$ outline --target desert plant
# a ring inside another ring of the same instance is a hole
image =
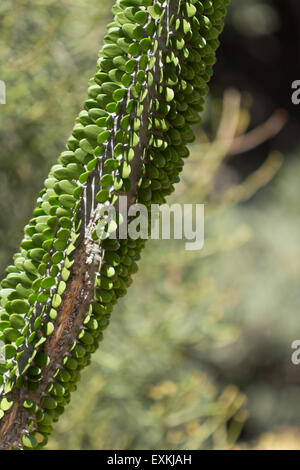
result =
[[[1,284],[0,338],[4,343],[4,359],[1,365],[0,434],[0,448],[41,448],[47,441],[47,436],[63,411],[80,377],[80,370],[90,363],[91,354],[96,350],[117,299],[125,294],[137,266],[144,240],[102,238],[101,231],[119,230],[118,224],[107,222],[100,210],[109,204],[117,207],[119,195],[126,195],[128,203],[161,204],[172,191],[188,153],[186,144],[195,140],[190,125],[199,122],[198,112],[202,111],[208,82],[211,76],[226,10],[227,0],[180,1],[118,0],[113,8],[114,20],[108,27],[94,77],[90,80],[87,99],[78,117],[66,147],[51,170],[37,201],[37,206],[25,230],[20,252],[14,255],[14,264],[7,268],[7,275]]]

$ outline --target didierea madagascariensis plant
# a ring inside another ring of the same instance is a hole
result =
[[[127,195],[128,204],[142,203],[148,207],[153,203],[161,204],[172,191],[189,153],[186,145],[194,140],[191,125],[199,122],[199,114],[202,110],[219,43],[218,38],[223,26],[228,0],[118,0],[113,8],[114,21],[108,25],[103,47],[100,52],[95,76],[90,80],[87,99],[78,117],[66,147],[51,170],[37,201],[37,206],[25,230],[20,252],[14,255],[14,264],[7,268],[7,277],[1,282],[0,299],[0,339],[4,342],[5,360],[0,363],[0,449],[41,449],[47,442],[47,437],[67,405],[80,377],[80,370],[90,363],[92,353],[96,350],[118,298],[125,295],[145,242],[141,239],[101,239],[98,228],[104,224],[100,208],[109,203],[117,207],[119,195]]]

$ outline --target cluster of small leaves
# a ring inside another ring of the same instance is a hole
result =
[[[71,348],[65,353],[39,400],[25,399],[22,405],[28,413],[28,429],[24,430],[21,446],[25,449],[40,449],[45,443],[54,423],[63,412],[80,377],[80,370],[90,363],[91,354],[96,350],[113,308],[119,297],[125,295],[144,245],[143,239],[101,239],[98,228],[110,229],[99,215],[102,207],[116,204],[120,193],[130,194],[136,183],[135,200],[148,206],[165,202],[165,197],[173,191],[188,153],[186,145],[195,139],[190,126],[199,122],[198,112],[202,111],[217,47],[225,16],[227,0],[178,0],[173,2],[162,0],[118,0],[113,8],[114,20],[108,27],[94,77],[89,84],[88,97],[77,119],[66,149],[52,168],[41,192],[32,218],[26,228],[20,252],[14,256],[14,264],[7,268],[7,277],[1,282],[0,301],[0,339],[4,342],[5,360],[0,366],[0,421],[13,405],[13,390],[17,388],[37,392],[51,359],[44,349],[48,339],[55,332],[57,319],[63,304],[78,246],[93,223],[92,240],[100,246],[101,258],[94,288],[94,298]],[[132,167],[140,164],[140,173],[136,182],[131,176]]]

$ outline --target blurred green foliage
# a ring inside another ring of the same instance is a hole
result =
[[[280,21],[276,8],[272,4],[272,0],[231,0],[231,5],[229,21],[231,22],[232,26],[236,28],[242,35],[250,37],[257,37],[274,33],[279,29]]]
[[[299,180],[300,168],[299,157],[294,156],[283,168],[270,186],[261,191],[251,205],[236,206],[223,217],[219,219],[216,229],[231,232],[232,228],[242,220],[246,221],[252,234],[248,244],[219,258],[212,268],[212,274],[217,285],[233,289],[239,300],[225,319],[238,323],[243,331],[240,337],[233,347],[224,349],[221,354],[213,355],[209,360],[211,366],[225,384],[229,378],[245,392],[248,398],[249,420],[247,426],[249,435],[252,439],[259,433],[290,426],[299,427],[300,414],[298,403],[300,381],[299,376],[299,366],[292,365],[291,358],[293,350],[291,346],[293,341],[299,338],[300,332],[298,324],[300,297],[299,288],[300,274],[299,255],[299,243],[300,229],[298,201],[299,197]]]
[[[297,334],[294,327],[297,314],[299,271],[297,265],[299,225],[297,221],[297,164],[278,176],[276,184],[261,192],[251,205],[237,203],[249,198],[272,177],[278,168],[278,159],[272,157],[262,172],[242,185],[236,184],[236,176],[222,163],[228,151],[228,142],[222,140],[233,127],[233,134],[243,134],[249,123],[249,112],[238,105],[233,113],[229,103],[238,103],[239,97],[233,93],[227,97],[227,108],[218,130],[223,103],[211,98],[204,117],[204,126],[219,138],[212,142],[198,126],[198,143],[191,146],[191,154],[176,192],[170,202],[206,203],[206,237],[204,250],[197,252],[186,252],[181,241],[149,241],[145,250],[132,286],[115,311],[101,347],[82,379],[68,409],[56,427],[47,447],[51,449],[138,449],[145,448],[168,449],[229,448],[234,444],[247,417],[245,409],[247,395],[249,402],[250,417],[246,427],[252,437],[285,421],[287,425],[295,423],[296,396],[299,391],[294,368],[290,364],[290,344]],[[44,178],[63,147],[86,94],[87,83],[94,70],[97,53],[109,19],[112,0],[8,0],[0,5],[0,53],[2,58],[0,77],[7,84],[7,104],[0,106],[0,266],[2,273],[19,242]],[[255,24],[245,12],[251,7],[255,19],[254,0],[233,0],[229,22],[234,26],[242,14],[251,35]],[[270,2],[256,0],[255,7],[270,8]],[[276,27],[275,17],[268,20],[264,27]],[[283,398],[284,409],[277,405]]]

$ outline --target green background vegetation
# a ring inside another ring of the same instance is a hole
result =
[[[183,241],[149,241],[128,294],[116,308],[100,349],[94,356],[93,364],[84,372],[79,388],[49,441],[48,449],[182,449],[247,447],[270,448],[288,447],[300,448],[298,425],[300,417],[298,404],[299,386],[299,370],[290,362],[292,341],[298,338],[298,318],[300,267],[298,191],[300,166],[295,155],[286,155],[281,168],[281,155],[263,150],[267,159],[260,169],[241,180],[237,171],[229,163],[230,146],[227,141],[233,128],[233,138],[246,132],[251,120],[251,94],[226,91],[214,81],[202,125],[196,128],[197,138],[177,189],[169,202],[206,203],[205,248],[198,252],[186,252]],[[88,80],[94,71],[97,54],[110,14],[111,0],[8,0],[0,4],[0,78],[7,84],[7,104],[0,107],[0,269],[2,273],[20,243],[24,226],[31,214],[35,200],[50,167],[62,149],[86,94]],[[278,14],[271,1],[233,0],[227,29],[241,28],[248,38],[270,33],[280,26]]]

